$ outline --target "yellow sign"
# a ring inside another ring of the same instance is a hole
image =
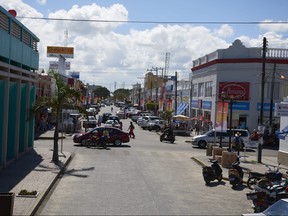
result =
[[[47,46],[47,57],[59,57],[60,55],[65,58],[74,58],[74,48],[72,47],[65,47],[51,46]]]

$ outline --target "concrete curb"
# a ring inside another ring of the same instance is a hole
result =
[[[62,166],[60,170],[51,183],[41,198],[31,209],[31,210],[28,215],[35,215],[40,206],[43,202],[49,193],[52,188],[55,184],[60,175],[62,175],[73,158],[75,154],[76,153],[71,153],[73,154],[70,154],[63,166]]]

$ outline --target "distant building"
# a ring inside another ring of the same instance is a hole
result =
[[[34,102],[36,93],[38,90],[38,75],[36,71],[39,65],[39,60],[38,45],[39,39],[27,28],[12,15],[10,13],[0,6],[0,92],[0,167],[6,167],[6,163],[16,158],[21,154],[33,147],[34,141],[34,119],[30,117],[29,109]]]

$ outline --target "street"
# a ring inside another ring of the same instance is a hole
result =
[[[251,201],[246,199],[246,193],[250,190],[244,186],[238,190],[233,190],[227,181],[223,181],[219,184],[216,180],[210,186],[206,186],[203,179],[201,166],[190,159],[198,154],[205,154],[204,149],[191,148],[191,144],[184,142],[190,137],[181,137],[177,136],[174,144],[159,141],[159,136],[155,131],[151,132],[141,129],[135,123],[135,132],[136,138],[120,147],[111,146],[110,150],[87,148],[74,144],[71,137],[64,139],[63,148],[67,151],[75,152],[75,155],[65,173],[54,188],[51,194],[38,210],[37,215],[240,215],[244,213],[252,212]],[[130,121],[126,118],[123,122],[123,130],[127,130]],[[101,112],[106,112],[111,107],[104,107]],[[116,113],[117,108],[113,107]]]

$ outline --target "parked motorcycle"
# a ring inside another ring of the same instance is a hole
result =
[[[228,172],[229,181],[232,186],[232,188],[234,188],[239,185],[242,185],[244,172],[243,171],[241,167],[239,166],[240,162],[240,161],[238,160],[234,162]]]
[[[174,143],[175,141],[175,135],[173,134],[162,133],[160,136],[160,140],[161,142],[164,141],[169,141],[170,143]]]
[[[207,185],[212,181],[216,180],[217,178],[218,182],[222,181],[223,176],[222,174],[222,170],[217,160],[210,160],[211,164],[212,162],[211,166],[204,166],[202,170],[203,177],[206,184]]]
[[[277,182],[281,181],[283,175],[282,174],[279,170],[280,163],[277,167],[274,167],[277,169],[272,170],[270,166],[266,165],[267,168],[268,166],[268,170],[266,173],[250,172],[249,175],[247,182],[247,185],[249,189],[253,190],[255,185],[257,185],[259,181],[259,180],[263,180],[263,179],[267,180],[268,184],[270,182],[272,185],[272,182],[279,181]]]
[[[275,184],[271,185],[267,184],[267,180],[263,179],[258,182],[258,184],[254,186],[254,192],[247,193],[246,196],[248,200],[252,200],[252,209],[253,207],[255,213],[261,212],[277,201],[284,198],[288,198],[287,187],[287,183],[288,183],[287,179],[278,183],[274,182]]]

